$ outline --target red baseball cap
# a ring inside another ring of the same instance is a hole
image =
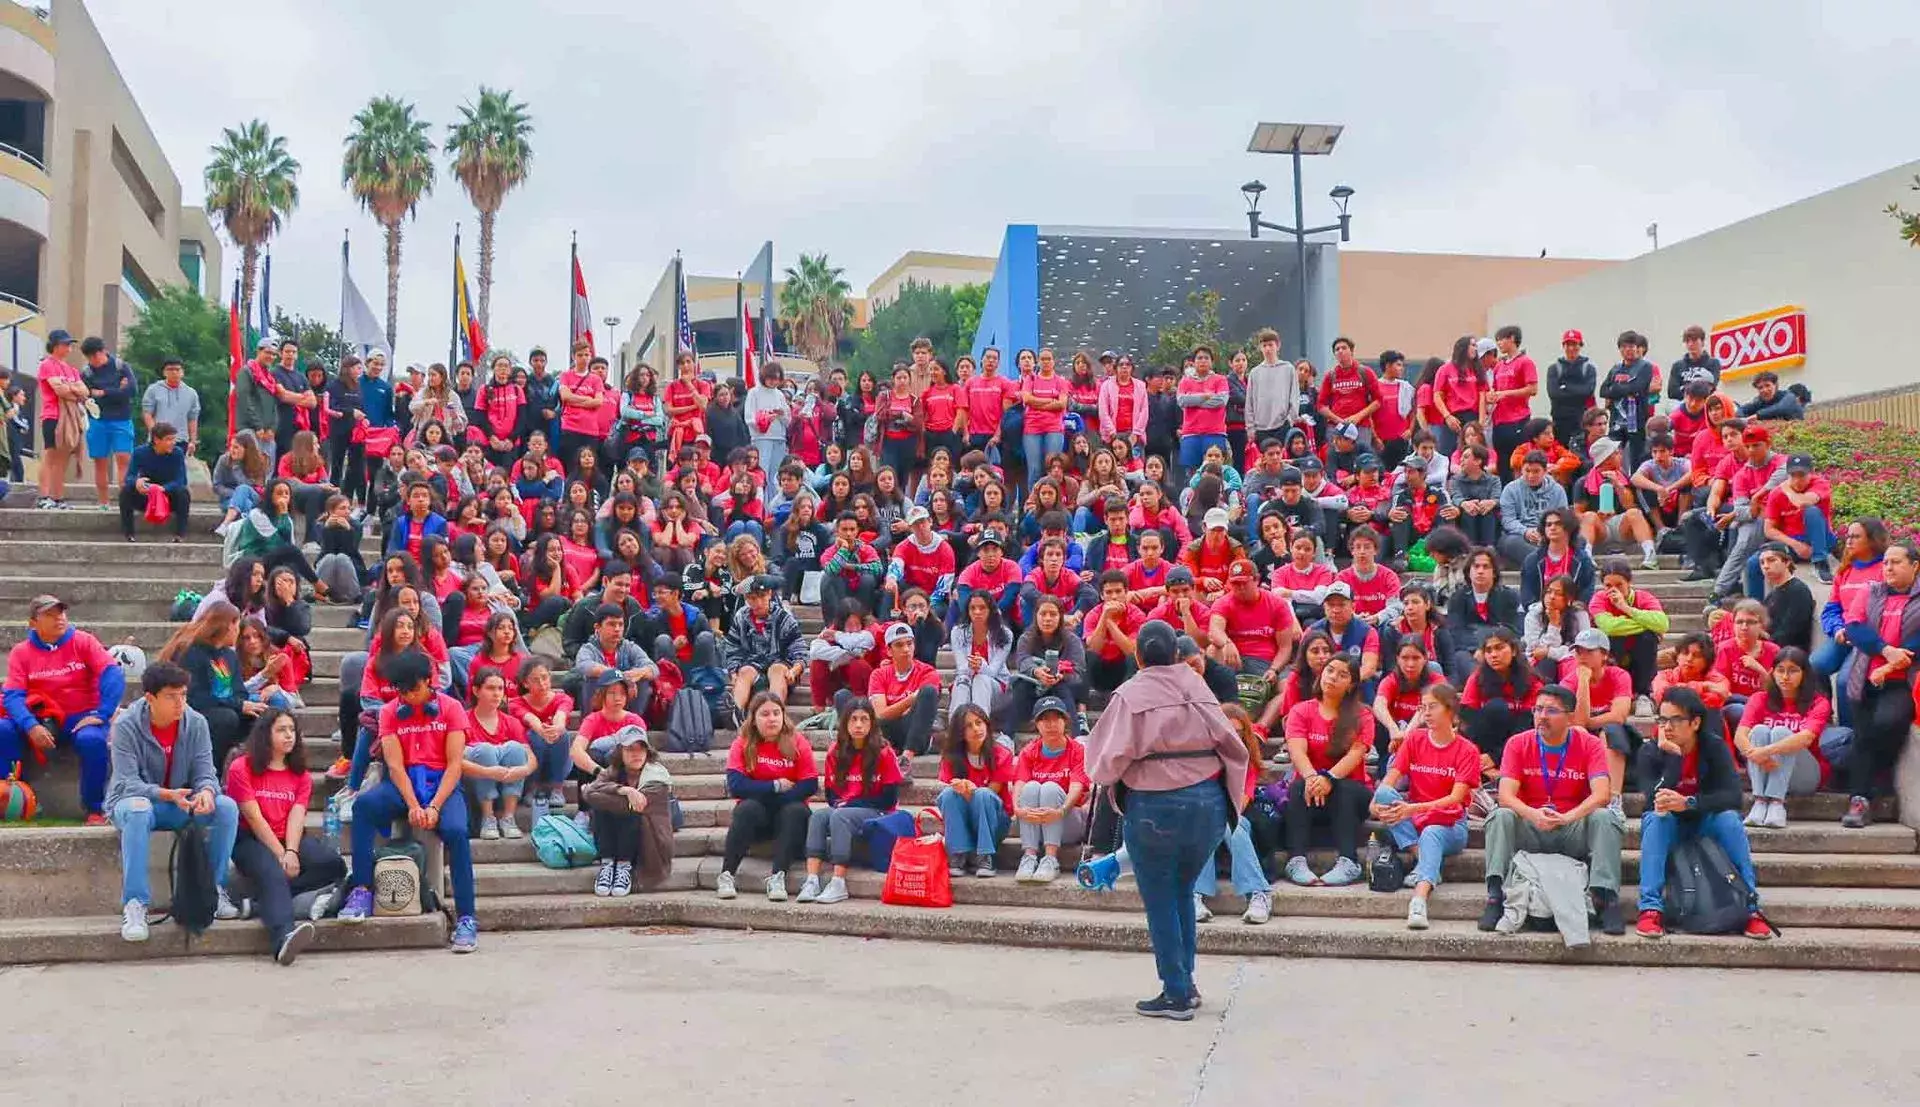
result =
[[[1771,430],[1764,426],[1751,426],[1744,430],[1742,436],[1742,441],[1747,444],[1762,443],[1770,444],[1772,439]]]
[[[1251,560],[1243,558],[1236,560],[1230,565],[1227,576],[1228,582],[1253,581],[1258,579],[1257,568]]]
[[[1563,332],[1561,341],[1562,345],[1570,343],[1578,345],[1584,345],[1584,341],[1582,333],[1577,329],[1570,329]]]

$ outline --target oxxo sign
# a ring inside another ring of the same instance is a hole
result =
[[[1711,327],[1707,351],[1722,362],[1722,379],[1746,377],[1765,370],[1779,370],[1804,365],[1807,352],[1806,316],[1803,307],[1784,305],[1768,311],[1720,322]]]

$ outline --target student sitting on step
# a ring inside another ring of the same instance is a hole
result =
[[[540,767],[541,784],[535,788],[534,804],[538,815],[542,806],[557,810],[565,805],[564,784],[572,770],[572,738],[568,727],[575,700],[567,693],[556,690],[548,660],[531,654],[521,663],[517,673],[518,695],[510,702],[509,711],[523,725],[536,762]]]
[[[43,757],[62,741],[73,744],[80,761],[80,798],[88,826],[106,824],[103,805],[109,774],[108,721],[119,704],[125,689],[125,673],[91,633],[70,626],[65,602],[52,595],[39,595],[28,604],[28,634],[8,655],[3,694],[4,717],[0,717],[0,772],[11,775],[33,749],[35,757]]]
[[[1852,730],[1830,724],[1831,705],[1805,652],[1788,646],[1775,657],[1765,688],[1747,701],[1732,741],[1747,767],[1754,798],[1745,826],[1784,830],[1788,825],[1785,800],[1792,795],[1811,795],[1832,776],[1830,750],[1844,749],[1852,743]]]
[[[835,740],[827,753],[824,777],[828,806],[810,810],[806,835],[807,875],[796,898],[796,902],[831,904],[849,899],[845,876],[851,861],[854,841],[872,821],[892,812],[897,805],[899,787],[906,779],[894,749],[881,735],[872,703],[856,699],[841,709]],[[777,871],[769,881],[769,899],[785,898],[783,874]],[[821,871],[830,862],[832,878],[822,884]]]
[[[632,891],[637,867],[642,887],[651,887],[665,879],[672,867],[671,773],[655,759],[648,733],[642,728],[626,728],[615,734],[616,754],[581,791],[582,805],[589,809],[599,868],[594,887],[595,896],[625,897]]]
[[[765,692],[749,703],[745,724],[730,746],[726,768],[727,794],[736,801],[725,839],[722,869],[716,883],[718,898],[730,899],[736,896],[736,871],[754,842],[774,840],[773,870],[766,884],[768,898],[777,901],[786,899],[786,872],[803,855],[809,820],[808,801],[820,786],[813,749],[807,737],[797,732],[781,703]]]
[[[1011,823],[1012,807],[1013,756],[1010,748],[994,739],[988,712],[980,704],[955,704],[941,752],[940,782],[945,785],[935,803],[943,818],[948,849],[950,877],[964,876],[969,855],[974,860],[974,875],[982,879],[996,876],[996,849]],[[975,606],[995,611],[983,596]]]
[[[1058,877],[1060,847],[1084,841],[1090,815],[1086,803],[1092,783],[1086,773],[1084,745],[1072,736],[1069,704],[1055,695],[1041,697],[1033,710],[1033,726],[1039,735],[1014,758],[1013,790],[1014,796],[1013,818],[1021,840],[1022,854],[1015,880],[1024,883],[1047,883]]]
[[[1470,793],[1481,781],[1480,751],[1459,731],[1459,695],[1443,682],[1426,687],[1417,723],[1397,750],[1373,796],[1370,814],[1383,823],[1394,848],[1415,851],[1415,866],[1407,879],[1414,893],[1408,909],[1407,926],[1421,931],[1429,926],[1428,898],[1441,881],[1444,858],[1464,850],[1468,840],[1467,805]]]
[[[765,691],[784,705],[805,664],[807,644],[796,618],[786,606],[773,601],[781,583],[776,577],[764,573],[753,575],[746,583],[746,603],[734,613],[729,629],[719,644],[724,666],[729,674],[732,696],[739,715],[744,718],[746,706],[753,695]]]
[[[473,686],[473,704],[468,713],[469,725],[462,775],[468,781],[482,816],[479,836],[482,840],[517,839],[524,837],[516,818],[517,805],[536,766],[523,725],[503,708],[507,689],[504,676],[497,670],[488,669]]]
[[[586,689],[588,711],[583,717],[573,741],[571,755],[574,766],[590,778],[611,758],[616,745],[612,736],[627,726],[647,727],[644,717],[628,709],[635,700],[633,687],[619,670],[609,670]]]
[[[1641,817],[1639,915],[1636,930],[1641,938],[1656,939],[1665,936],[1665,888],[1668,856],[1673,847],[1691,838],[1704,837],[1717,841],[1748,888],[1749,919],[1743,934],[1758,941],[1773,937],[1773,929],[1761,912],[1747,833],[1737,814],[1743,788],[1730,750],[1711,724],[1714,714],[1690,689],[1672,689],[1658,707],[1655,741],[1643,747],[1640,768],[1646,791],[1646,808]]]
[[[889,624],[884,634],[887,659],[873,670],[864,700],[884,738],[896,752],[909,758],[930,749],[941,690],[941,674],[927,663],[914,657],[915,633],[903,623]],[[844,688],[834,696],[834,707],[842,716],[863,698]]]
[[[155,831],[178,831],[193,821],[208,829],[208,859],[217,893],[216,919],[237,919],[240,913],[227,894],[227,871],[237,832],[238,810],[234,800],[221,793],[206,720],[187,705],[189,674],[174,663],[156,660],[142,675],[142,697],[120,712],[113,723],[111,743],[112,776],[107,785],[106,805],[120,836],[123,913],[121,938],[132,943],[148,939],[150,835]]]
[[[389,834],[393,823],[403,817],[414,832],[435,832],[442,841],[454,889],[456,921],[451,941],[453,953],[470,953],[477,948],[474,881],[466,804],[459,787],[469,721],[463,707],[453,698],[435,690],[433,661],[419,652],[402,652],[381,661],[379,677],[396,690],[397,697],[379,711],[377,730],[386,776],[378,785],[356,796],[352,829],[353,854],[348,897],[338,917],[344,922],[359,923],[373,915],[372,880],[376,839]]]
[[[255,913],[269,932],[269,950],[280,965],[290,965],[311,942],[316,933],[312,921],[294,921],[294,896],[331,887],[345,880],[348,867],[332,844],[320,836],[304,833],[312,788],[297,718],[290,712],[275,707],[255,721],[242,753],[229,763],[224,793],[238,806],[240,828],[232,853],[233,864],[248,878]],[[323,894],[316,899],[313,917],[317,920],[329,897]]]

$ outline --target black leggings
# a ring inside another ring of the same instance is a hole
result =
[[[229,705],[220,703],[211,703],[201,708],[201,713],[208,724],[216,772],[224,779],[227,760],[232,751],[242,743],[250,730],[250,720]]]
[[[244,824],[232,850],[232,862],[246,877],[253,890],[255,912],[271,935],[270,951],[276,951],[293,926],[292,900],[295,895],[342,883],[347,877],[347,864],[331,845],[316,836],[302,837],[298,851],[301,869],[298,875],[289,880],[281,864],[279,851],[267,847]]]
[[[745,798],[736,803],[725,840],[723,862],[723,872],[734,874],[752,844],[772,838],[774,842],[773,870],[783,874],[803,856],[810,809],[805,802],[763,800],[759,798]]]
[[[596,855],[599,860],[623,862],[638,866],[642,846],[644,821],[640,814],[631,812],[615,812],[595,809],[590,812],[591,827],[596,846]]]
[[[364,443],[353,442],[350,437],[332,436],[327,442],[328,449],[330,481],[351,499],[362,502],[366,500],[366,448]]]
[[[281,545],[259,556],[260,560],[269,576],[274,569],[284,566],[290,568],[304,581],[310,584],[318,583],[317,575],[299,547],[290,545]]]
[[[136,515],[144,512],[148,496],[138,493],[132,485],[122,485],[119,496],[119,509],[124,536],[130,538],[134,535]],[[172,513],[169,521],[176,536],[183,536],[186,532],[191,504],[191,497],[187,487],[165,491]]]
[[[1309,849],[1311,828],[1317,824],[1330,825],[1335,849],[1339,856],[1357,862],[1360,834],[1372,797],[1370,791],[1360,782],[1350,779],[1332,779],[1332,790],[1322,806],[1310,806],[1305,797],[1306,776],[1296,775],[1289,785],[1288,800],[1284,813],[1287,850],[1291,856],[1305,856]]]
[[[1612,639],[1611,652],[1617,663],[1630,674],[1634,696],[1651,695],[1653,681],[1656,674],[1660,637],[1648,631],[1636,634]]]
[[[1903,681],[1889,681],[1885,686],[1876,688],[1871,682],[1865,683],[1860,701],[1851,711],[1855,735],[1846,766],[1848,790],[1851,795],[1873,799],[1879,778],[1894,766],[1906,744],[1914,718],[1914,707],[1911,686]]]
[[[1493,759],[1496,764],[1500,761],[1507,741],[1513,736],[1531,727],[1531,712],[1517,708],[1506,700],[1493,700],[1477,708],[1469,708],[1464,710],[1464,729],[1467,735],[1482,752]]]

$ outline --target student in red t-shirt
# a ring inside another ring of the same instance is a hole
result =
[[[271,935],[269,947],[279,964],[290,965],[312,940],[316,931],[311,921],[294,921],[293,896],[339,884],[347,877],[347,864],[325,838],[305,835],[304,821],[310,804],[312,787],[296,717],[289,711],[273,707],[255,722],[241,754],[229,762],[224,792],[238,806],[242,832],[236,838],[231,860],[252,885],[254,911]],[[319,918],[329,896],[316,900],[314,917]]]
[[[1603,737],[1608,747],[1608,762],[1614,797],[1611,806],[1624,819],[1621,798],[1624,793],[1626,764],[1639,745],[1639,735],[1628,726],[1632,703],[1632,681],[1625,670],[1611,663],[1609,642],[1604,632],[1590,627],[1576,635],[1572,659],[1562,666],[1560,682],[1576,691],[1574,725]]]
[[[1227,572],[1228,590],[1210,607],[1209,640],[1219,661],[1240,673],[1263,676],[1276,687],[1301,631],[1288,600],[1262,588],[1253,561],[1244,558],[1234,561]]]
[[[469,710],[469,743],[466,749],[462,776],[469,780],[482,817],[481,840],[516,839],[524,837],[515,816],[526,783],[537,767],[523,725],[504,707],[508,688],[503,674],[497,670],[485,670],[472,686],[474,704]]]
[[[633,687],[619,671],[609,671],[584,688],[588,709],[573,740],[570,756],[575,767],[590,777],[610,760],[617,745],[613,735],[628,726],[647,727],[644,718],[627,710],[633,698]]]
[[[945,785],[935,802],[943,818],[948,849],[950,877],[964,876],[969,855],[974,859],[974,876],[985,879],[996,875],[996,848],[1012,822],[1013,758],[1009,747],[995,740],[989,715],[977,705],[970,704],[954,709],[942,748],[939,781]]]
[[[840,711],[836,736],[827,753],[823,775],[828,806],[811,810],[806,833],[807,875],[796,898],[797,902],[831,904],[850,898],[844,877],[852,859],[853,843],[869,823],[891,812],[897,805],[899,788],[906,778],[892,745],[881,738],[873,705],[857,698]],[[831,878],[822,885],[821,870],[831,861]]]
[[[1505,913],[1504,885],[1514,854],[1521,850],[1574,857],[1588,864],[1589,889],[1605,934],[1624,935],[1625,925],[1618,896],[1624,820],[1607,808],[1612,796],[1604,741],[1572,724],[1576,694],[1560,684],[1541,689],[1533,710],[1534,728],[1514,735],[1506,744],[1500,763],[1499,808],[1488,818],[1485,829],[1487,898],[1477,928],[1492,933]]]
[[[1285,741],[1294,773],[1284,811],[1288,860],[1285,869],[1286,879],[1298,885],[1346,886],[1361,880],[1364,874],[1358,859],[1359,838],[1372,793],[1366,760],[1374,725],[1360,693],[1357,668],[1349,655],[1334,654],[1320,672],[1317,697],[1294,705],[1285,718]],[[1315,875],[1308,856],[1311,829],[1317,824],[1330,826],[1338,859],[1324,875]]]
[[[352,827],[353,861],[349,895],[339,916],[344,922],[359,923],[373,915],[372,880],[376,839],[386,834],[394,821],[403,816],[414,830],[436,832],[444,846],[447,866],[453,882],[457,918],[451,942],[453,952],[466,953],[477,949],[474,882],[466,805],[459,787],[469,722],[459,701],[435,690],[433,662],[420,652],[406,652],[385,660],[381,676],[398,691],[398,698],[379,711],[378,734],[387,776],[376,786],[356,794]]]
[[[1411,729],[1397,751],[1373,797],[1370,815],[1384,824],[1396,848],[1415,852],[1415,866],[1411,877],[1414,894],[1408,908],[1407,925],[1411,930],[1428,928],[1427,902],[1433,888],[1440,885],[1443,859],[1464,849],[1468,841],[1467,798],[1481,780],[1479,751],[1458,729],[1459,695],[1444,682],[1429,685],[1422,696],[1420,726]]]
[[[1015,757],[1013,776],[1014,804],[1011,812],[1021,840],[1022,854],[1015,880],[1022,883],[1049,883],[1059,875],[1059,847],[1084,840],[1089,816],[1085,804],[1091,785],[1085,769],[1085,747],[1068,733],[1072,718],[1066,701],[1051,695],[1040,698],[1033,710],[1033,725],[1039,736]]]
[[[565,806],[564,784],[572,770],[572,739],[567,728],[575,704],[571,696],[555,689],[549,663],[539,655],[529,655],[520,665],[516,674],[518,693],[509,703],[508,712],[521,723],[542,781],[535,786],[533,800],[536,817]]]
[[[1136,670],[1136,640],[1139,629],[1146,621],[1145,612],[1128,601],[1127,579],[1122,571],[1108,569],[1098,577],[1100,600],[1084,617],[1082,631],[1087,653],[1089,688],[1104,693],[1111,693]]]
[[[887,660],[874,668],[867,689],[868,708],[893,750],[910,758],[929,749],[940,697],[941,677],[937,670],[914,656],[915,639],[913,629],[904,623],[893,623],[883,632]],[[851,689],[843,689],[833,697],[835,706],[844,716],[845,706],[858,698]]]
[[[1531,714],[1542,686],[1523,659],[1519,637],[1505,627],[1496,627],[1483,642],[1480,660],[1466,680],[1461,699],[1464,729],[1487,759],[1482,765],[1491,775],[1511,736],[1525,728],[1525,721]]]
[[[816,793],[819,783],[813,750],[807,738],[796,731],[782,703],[768,693],[761,693],[748,704],[745,723],[730,746],[726,769],[727,795],[736,801],[725,839],[722,869],[717,879],[717,897],[727,900],[736,897],[736,872],[755,841],[774,840],[773,869],[765,887],[770,901],[786,900],[786,874],[804,850],[808,820],[808,800]]]
[[[1214,352],[1210,346],[1200,345],[1192,351],[1193,372],[1182,377],[1176,388],[1177,401],[1181,411],[1179,472],[1183,478],[1199,466],[1208,447],[1218,445],[1223,451],[1231,448],[1226,432],[1226,414],[1231,388],[1226,376],[1214,372]]]
[[[1782,830],[1788,825],[1785,802],[1789,795],[1811,795],[1829,779],[1832,770],[1824,744],[1832,737],[1851,733],[1829,725],[1832,715],[1830,701],[1821,692],[1813,665],[1804,652],[1790,646],[1778,651],[1765,690],[1749,699],[1731,741],[1746,764],[1755,799],[1744,825]]]
[[[1425,689],[1444,682],[1420,637],[1401,639],[1395,650],[1393,669],[1378,684],[1373,707],[1376,722],[1387,738],[1386,752],[1389,757],[1398,751],[1408,735],[1422,725],[1421,716]]]

